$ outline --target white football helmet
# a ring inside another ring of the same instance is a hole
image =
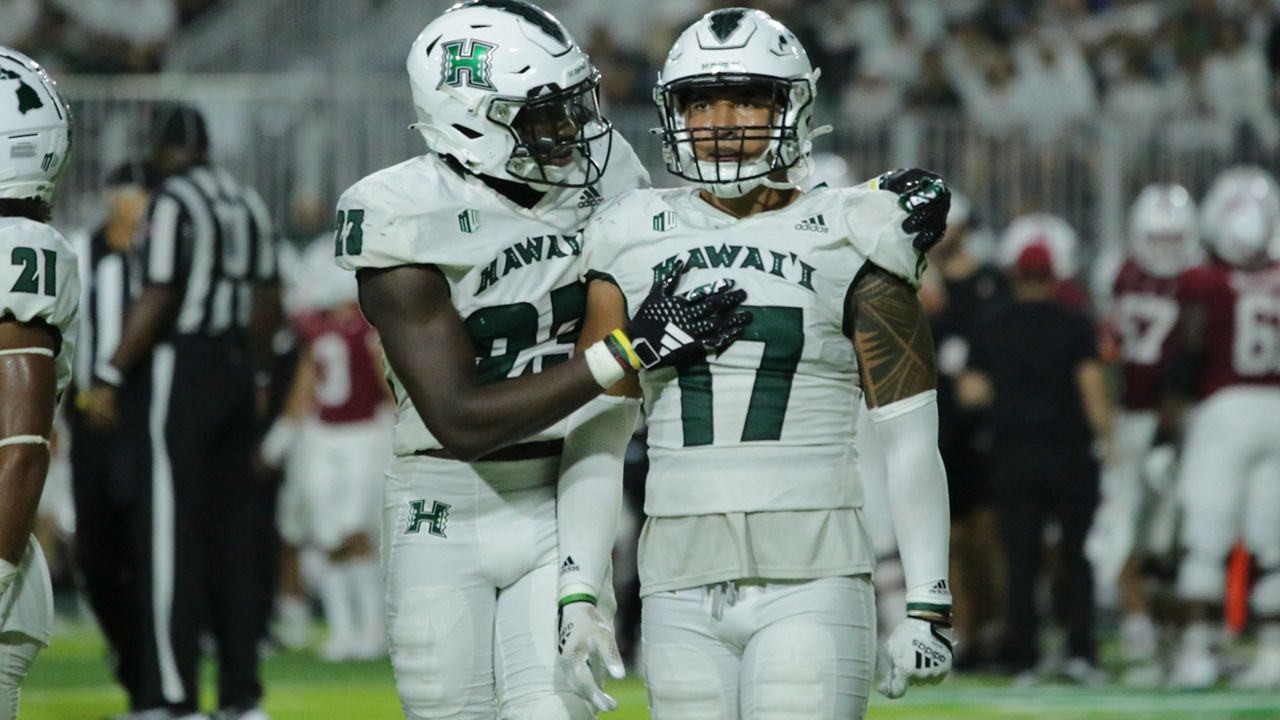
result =
[[[24,54],[0,45],[0,199],[39,198],[47,202],[51,199],[57,179],[66,166],[71,146],[70,110],[57,88],[56,84],[38,64]]]
[[[433,152],[453,157],[471,172],[529,184],[543,190],[551,186],[586,187],[602,177],[612,148],[612,126],[600,113],[598,93],[599,72],[554,16],[523,0],[467,0],[448,9],[421,32],[410,50],[407,65],[418,122],[414,124]]]
[[[1129,223],[1129,250],[1131,255],[1146,272],[1157,277],[1173,277],[1195,262],[1199,245],[1198,218],[1195,204],[1185,187],[1177,184],[1152,184],[1143,189],[1131,208]]]
[[[762,185],[784,189],[800,186],[812,169],[812,139],[830,130],[829,126],[815,128],[811,125],[820,71],[812,67],[807,54],[792,32],[760,10],[730,8],[709,12],[682,33],[671,48],[653,93],[663,127],[654,130],[662,136],[664,160],[670,172],[720,197],[738,197]],[[754,89],[767,87],[776,99],[776,108],[767,125],[690,129],[686,124],[685,109],[690,95],[706,87],[720,90],[736,86]],[[697,160],[693,141],[715,140],[717,161]],[[744,157],[743,143],[747,140],[769,139],[768,147],[757,157]],[[720,153],[721,142],[727,147]]]
[[[1031,244],[1043,243],[1050,253],[1053,274],[1056,280],[1066,280],[1074,277],[1078,269],[1077,255],[1079,242],[1076,232],[1066,221],[1055,215],[1044,213],[1022,215],[1013,220],[1001,236],[999,251],[1000,264],[1005,267],[1013,267],[1024,248]]]
[[[1280,191],[1271,175],[1257,167],[1236,167],[1225,171],[1217,177],[1206,194],[1202,206],[1201,225],[1206,244],[1221,259],[1235,266],[1251,265],[1277,249],[1280,238]]]

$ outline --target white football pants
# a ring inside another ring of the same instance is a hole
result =
[[[1187,552],[1179,571],[1178,592],[1182,599],[1221,603],[1224,582],[1223,563],[1236,539],[1243,538],[1249,550],[1266,559],[1280,554],[1280,389],[1265,387],[1232,387],[1218,391],[1199,405],[1190,421],[1179,478],[1179,494],[1183,505],[1182,542]],[[1274,599],[1264,604],[1280,606]]]
[[[739,581],[644,596],[641,635],[652,720],[851,720],[865,715],[876,663],[875,595],[869,575],[800,581]]]
[[[382,549],[387,591],[387,625],[396,686],[408,720],[460,719],[464,720],[582,720],[595,717],[588,704],[569,691],[557,672],[557,603],[556,480],[559,469],[559,457],[523,461],[467,463],[426,457],[395,458],[386,476]],[[601,609],[613,615],[611,594]]]

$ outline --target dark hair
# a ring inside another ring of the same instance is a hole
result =
[[[6,198],[0,199],[0,217],[20,217],[43,223],[49,223],[52,218],[52,207],[49,202],[37,197],[27,198]]]

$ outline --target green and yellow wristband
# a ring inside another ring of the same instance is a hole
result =
[[[924,620],[933,623],[950,627],[952,622],[952,605],[920,602],[907,602],[907,616],[913,618]]]
[[[593,377],[602,388],[608,389],[624,378],[628,372],[638,372],[641,368],[641,362],[634,350],[629,339],[621,329],[615,329],[602,340],[588,347],[584,353],[585,360]]]

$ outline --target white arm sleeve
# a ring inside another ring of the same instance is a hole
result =
[[[908,610],[949,612],[951,603],[948,578],[950,515],[946,473],[938,448],[938,413],[935,390],[931,390],[870,410],[870,416],[876,428],[886,460],[890,509],[906,581]]]
[[[638,419],[640,403],[638,399],[602,395],[594,399],[569,416],[558,487],[557,520],[560,571],[559,578],[559,598],[580,594],[600,597],[617,530],[622,497],[623,456]]]

